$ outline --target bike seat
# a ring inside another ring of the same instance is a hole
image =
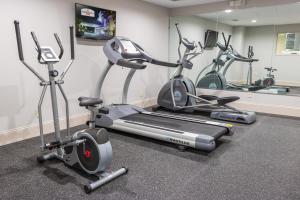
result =
[[[103,103],[103,100],[99,98],[84,97],[80,97],[78,98],[79,102],[79,106],[85,107],[88,106],[94,106],[99,105]]]
[[[268,71],[273,71],[271,72],[277,71],[277,69],[270,67],[271,68],[267,67],[266,67],[264,68]]]
[[[236,101],[240,99],[240,97],[236,96],[230,96],[228,97],[224,97],[220,98],[217,100],[219,105],[225,105],[232,102]]]

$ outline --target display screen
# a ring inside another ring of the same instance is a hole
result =
[[[76,37],[85,39],[104,40],[108,40],[113,38],[116,34],[116,11],[108,10],[80,4],[75,4],[75,11]]]
[[[140,53],[136,48],[131,41],[125,40],[121,40],[121,42],[123,46],[125,53],[132,54],[138,54]]]
[[[218,32],[210,30],[207,30],[205,34],[205,47],[210,48],[211,48],[215,47],[218,40]]]

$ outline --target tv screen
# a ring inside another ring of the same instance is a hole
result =
[[[205,34],[205,47],[210,48],[216,47],[216,44],[218,40],[218,32],[211,30],[207,30]]]
[[[76,37],[79,38],[87,39],[102,40],[108,40],[113,38],[116,34],[116,11],[108,10],[80,4],[75,3],[75,15],[76,33]]]

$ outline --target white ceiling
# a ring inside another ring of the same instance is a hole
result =
[[[292,3],[294,4],[279,5],[281,6],[266,7],[252,8],[248,9],[234,10],[230,13],[226,13],[223,11],[215,13],[210,13],[202,14],[198,15],[198,16],[222,23],[234,26],[257,26],[278,24],[291,24],[300,23],[300,3]],[[254,19],[258,21],[255,23],[251,23],[251,20],[255,20]],[[240,21],[232,21],[236,19]]]
[[[180,7],[189,6],[197,5],[210,3],[226,1],[224,0],[174,0],[142,0],[144,1],[158,5],[165,7],[172,8]]]

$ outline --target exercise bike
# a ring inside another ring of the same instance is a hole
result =
[[[274,86],[275,84],[275,75],[273,74],[276,70],[277,72],[277,69],[275,69],[272,67],[267,67],[264,69],[266,69],[268,73],[267,73],[266,77],[265,77],[262,79],[260,79],[254,82],[256,83],[253,84],[258,85],[262,85],[266,87]]]
[[[92,112],[91,119],[89,123],[90,128],[82,130],[70,135],[69,110],[69,105],[68,100],[62,86],[64,82],[64,79],[73,62],[75,57],[74,50],[74,38],[73,27],[70,27],[71,53],[71,60],[63,72],[60,76],[58,71],[54,69],[54,64],[58,63],[64,54],[64,50],[59,36],[55,33],[54,35],[60,49],[60,53],[58,57],[51,47],[47,46],[41,46],[34,32],[31,33],[32,38],[36,46],[37,54],[38,54],[37,59],[40,64],[48,67],[49,80],[44,79],[40,74],[24,61],[22,44],[20,32],[19,21],[14,21],[19,57],[20,61],[40,80],[40,84],[43,88],[40,98],[38,106],[39,126],[40,130],[41,148],[43,154],[37,157],[37,162],[42,163],[48,160],[55,159],[62,161],[68,166],[82,171],[89,175],[95,176],[97,180],[91,183],[84,185],[84,189],[87,194],[112,180],[126,173],[128,171],[125,167],[113,172],[108,172],[107,169],[110,165],[112,160],[112,148],[109,140],[108,133],[104,128],[95,128],[95,117],[101,117],[101,113],[106,114],[107,110],[101,107],[102,100],[98,98],[93,98],[83,97],[79,98],[79,105],[86,108]],[[42,114],[42,106],[45,94],[49,86],[50,90],[52,106],[52,110],[54,122],[54,141],[46,144],[44,137],[44,132]],[[61,135],[60,124],[58,112],[57,94],[56,91],[57,87],[59,89],[65,102],[66,108],[66,116],[67,136],[63,139]]]
[[[192,113],[209,113],[211,118],[241,123],[250,124],[256,121],[256,114],[253,112],[249,112],[241,111],[228,105],[230,103],[239,100],[239,97],[234,96],[228,97],[224,97],[220,98],[216,96],[208,95],[197,96],[195,86],[193,82],[182,74],[183,69],[192,69],[193,65],[191,60],[202,53],[204,48],[199,41],[199,47],[195,42],[191,42],[187,39],[183,38],[178,24],[176,24],[177,31],[179,36],[179,48],[178,46],[179,61],[178,59],[179,66],[173,77],[163,87],[160,91],[157,102],[158,106],[153,109],[156,110],[162,108],[171,111],[179,112]],[[181,55],[181,47],[182,43],[186,49],[183,55]],[[227,46],[220,45],[221,49],[225,52],[228,46],[229,40]]]

